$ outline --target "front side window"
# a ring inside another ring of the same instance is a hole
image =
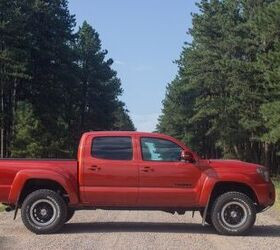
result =
[[[142,157],[144,161],[160,161],[173,162],[180,161],[181,159],[181,154],[182,148],[176,144],[168,140],[161,139],[155,138],[141,138]]]
[[[132,141],[130,137],[97,137],[93,139],[92,146],[92,156],[96,158],[106,159],[111,160],[132,160],[133,154],[132,145]]]

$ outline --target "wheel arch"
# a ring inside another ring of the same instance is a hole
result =
[[[215,198],[219,195],[226,192],[235,191],[243,193],[250,197],[254,203],[259,204],[259,200],[257,192],[254,188],[254,184],[248,175],[237,173],[222,172],[213,174],[214,173],[210,172],[204,176],[201,187],[201,191],[199,196],[199,200],[198,202],[200,207],[206,207],[213,198]]]
[[[53,180],[45,179],[30,179],[25,182],[25,183],[18,198],[17,203],[20,206],[23,202],[26,197],[31,193],[37,190],[42,189],[46,189],[51,190],[55,192],[60,194],[64,199],[67,202],[65,203],[69,203],[69,199],[67,191],[66,191],[62,185],[57,182]]]
[[[259,202],[256,194],[254,190],[249,184],[237,181],[222,181],[215,183],[211,192],[210,199],[210,204],[219,196],[225,193],[230,192],[239,192],[244,194],[248,196],[255,204],[259,204]]]
[[[60,192],[69,204],[78,204],[78,199],[77,192],[70,179],[60,174],[53,171],[43,170],[33,170],[29,171],[25,170],[17,173],[12,185],[9,196],[9,204],[15,204],[20,205],[26,196],[32,192],[41,189],[48,189],[52,190],[56,192]]]

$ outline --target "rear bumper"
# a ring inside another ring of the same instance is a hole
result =
[[[273,205],[275,201],[275,188],[273,183],[272,182],[268,182],[270,183],[259,184],[255,186],[255,191],[257,195],[258,201],[260,206],[264,208],[269,207]]]

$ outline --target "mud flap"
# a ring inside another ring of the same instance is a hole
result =
[[[202,220],[202,226],[205,226],[206,223],[205,222],[206,218],[209,205],[211,196],[209,196],[206,207],[204,208]]]
[[[14,216],[13,220],[15,220],[17,216],[18,210],[18,205],[16,205],[15,210]]]

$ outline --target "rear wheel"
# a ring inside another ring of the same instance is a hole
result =
[[[47,189],[41,189],[43,190],[38,190],[28,195],[24,201],[22,205],[21,212],[22,220],[25,226],[31,231],[37,234],[44,234],[57,232],[64,224],[66,219],[67,213],[67,208],[65,202],[61,196],[55,192]]]
[[[211,212],[211,217],[213,224],[215,228],[220,234],[231,235],[242,235],[248,233],[249,229],[254,225],[256,217],[256,212],[255,207],[252,201],[249,197],[242,193],[236,192],[229,192],[224,194],[223,194],[216,199],[213,205]]]

